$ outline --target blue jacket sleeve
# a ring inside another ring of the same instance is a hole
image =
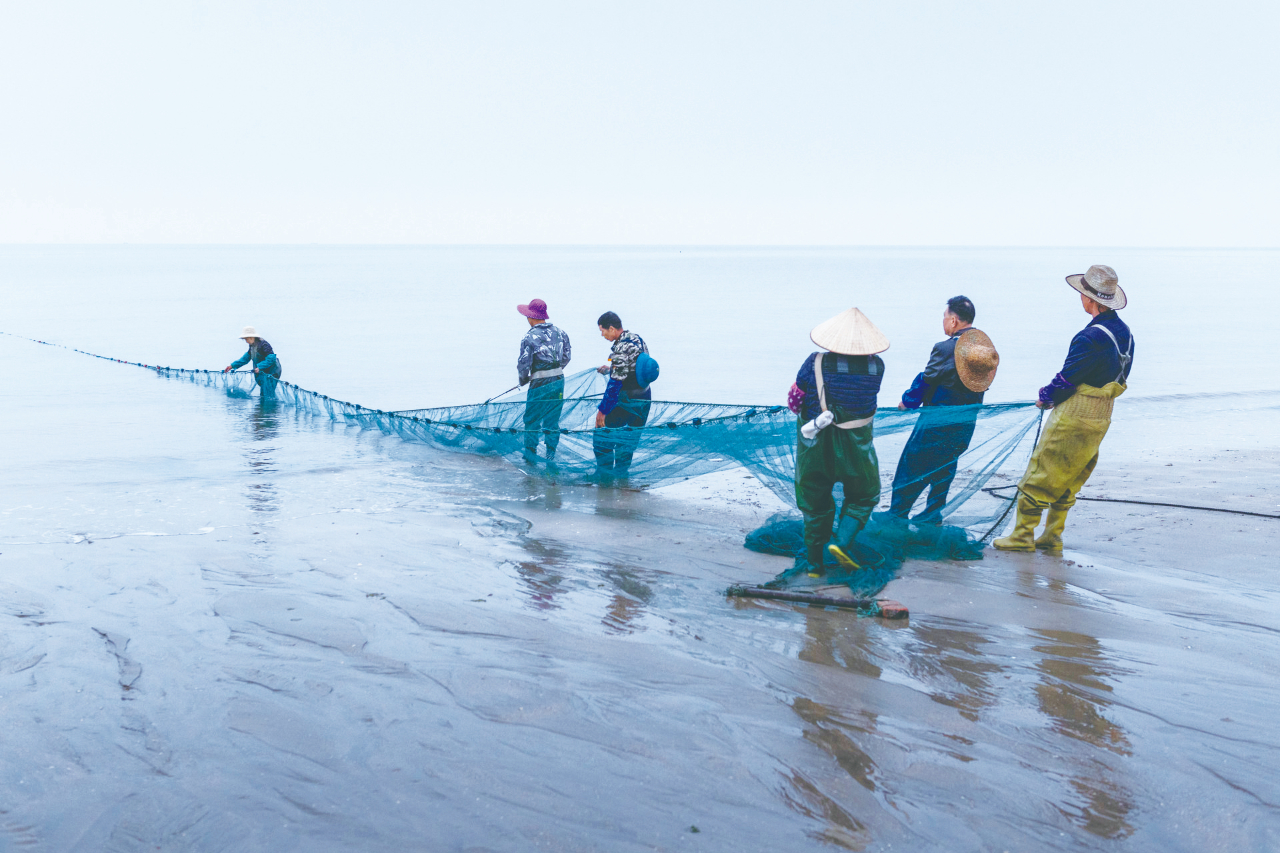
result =
[[[571,359],[571,343],[568,335],[561,330],[561,333],[563,341],[563,354],[562,367],[567,366]]]
[[[1074,384],[1066,380],[1062,373],[1058,373],[1049,384],[1041,388],[1038,393],[1038,401],[1047,406],[1056,405],[1070,397],[1076,390]]]
[[[259,371],[267,373],[271,375],[275,375],[279,373],[279,362],[275,353],[273,352],[255,366]]]
[[[608,382],[601,402],[598,408],[599,412],[606,415],[610,413],[616,406],[618,402],[622,385],[622,380],[610,378]]]
[[[928,387],[925,377],[925,373],[921,372],[916,376],[908,390],[902,396],[901,401],[904,406],[909,409],[919,408],[922,404],[924,395]]]
[[[238,369],[249,363],[251,359],[251,353],[247,350],[246,353],[241,357],[232,362],[230,366],[233,369]]]
[[[821,410],[821,406],[817,396],[816,378],[814,372],[813,355],[805,359],[797,373],[795,385],[804,394],[801,405],[799,416],[802,421],[809,421],[817,417]]]

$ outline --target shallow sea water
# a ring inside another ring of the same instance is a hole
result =
[[[0,759],[0,849],[95,850],[1112,850],[1272,849],[1280,845],[1273,708],[1280,697],[1280,585],[1273,576],[1276,521],[1082,504],[1074,519],[1113,538],[1074,545],[1062,559],[1029,554],[969,563],[909,563],[886,592],[913,608],[909,624],[723,598],[728,583],[769,579],[783,561],[743,550],[742,535],[781,505],[734,472],[644,493],[561,486],[524,475],[500,460],[437,451],[2,335],[4,419],[0,424],[0,700],[7,722]],[[1101,260],[1120,269],[1139,345],[1133,397],[1274,388],[1263,355],[1280,253],[1007,250],[187,249],[183,248],[0,248],[8,331],[124,358],[184,367],[220,367],[239,353],[233,334],[253,322],[278,349],[291,382],[383,409],[478,401],[513,384],[519,302],[541,295],[574,337],[577,367],[603,360],[608,346],[590,333],[595,315],[611,307],[649,340],[663,365],[663,396],[727,402],[775,402],[794,378],[812,324],[856,302],[892,337],[884,405],[925,361],[946,296],[967,292],[1005,357],[992,400],[1025,399],[1058,368],[1070,334],[1086,320],[1060,276]],[[1120,406],[1095,491],[1280,512],[1275,395],[1244,395]],[[1180,311],[1216,274],[1231,300]]]

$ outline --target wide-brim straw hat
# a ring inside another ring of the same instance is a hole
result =
[[[1118,310],[1127,306],[1127,296],[1118,283],[1118,276],[1113,269],[1105,265],[1092,265],[1086,273],[1066,276],[1066,281],[1072,287],[1105,307]]]
[[[253,338],[257,338],[261,337],[254,327],[250,326],[245,326],[239,337],[242,339]]]
[[[831,352],[847,355],[870,355],[882,352],[889,348],[890,343],[888,339],[858,308],[854,307],[820,324],[811,331],[811,340],[818,346]]]
[[[955,367],[959,378],[963,385],[971,391],[978,393],[988,390],[995,378],[999,362],[999,355],[988,335],[975,327],[964,331],[957,342],[954,352]]]

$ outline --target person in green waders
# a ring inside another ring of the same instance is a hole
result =
[[[1043,551],[1061,553],[1067,514],[1076,501],[1076,496],[1098,463],[1100,445],[1109,428],[1115,399],[1126,390],[1135,347],[1131,332],[1116,312],[1128,304],[1114,269],[1104,265],[1094,265],[1085,274],[1069,275],[1065,281],[1080,294],[1081,306],[1093,319],[1073,338],[1062,370],[1039,391],[1037,407],[1052,410],[1018,488],[1016,523],[1011,534],[992,543],[995,548],[1008,551]],[[1046,507],[1049,512],[1041,536],[1033,538]]]
[[[255,375],[255,380],[261,391],[261,399],[274,399],[276,386],[282,372],[282,366],[271,345],[258,335],[254,327],[249,326],[244,328],[240,337],[247,342],[249,348],[247,352],[224,369],[224,373],[235,370],[252,362],[253,367],[251,372]]]
[[[797,429],[796,495],[798,506],[804,517],[804,559],[811,577],[824,575],[827,554],[844,570],[860,569],[851,547],[879,501],[881,487],[877,455],[873,443],[873,422],[885,364],[878,354],[889,348],[889,341],[860,310],[852,308],[812,329],[811,340],[828,352],[814,353],[803,362],[788,398],[789,407],[799,415]],[[844,496],[833,540],[836,511],[833,489],[840,482]]]
[[[520,386],[529,385],[523,421],[524,431],[524,461],[529,464],[535,463],[540,436],[545,443],[547,468],[554,473],[557,466],[555,460],[560,434],[560,423],[564,401],[564,369],[571,359],[571,347],[568,335],[550,322],[546,302],[534,298],[530,303],[517,305],[517,311],[526,318],[530,327],[521,341],[517,367]]]

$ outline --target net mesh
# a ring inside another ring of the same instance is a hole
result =
[[[845,584],[858,596],[878,593],[906,559],[981,559],[984,544],[1000,529],[1012,503],[988,489],[1015,483],[1034,444],[1040,413],[1031,403],[878,411],[873,424],[881,475],[881,508],[858,537],[854,556],[863,568],[845,573],[829,565],[826,577],[813,581],[802,569],[802,519],[795,507],[797,417],[785,407],[653,401],[644,428],[595,429],[595,414],[607,380],[593,369],[566,376],[554,466],[549,466],[544,443],[532,455],[526,450],[525,391],[517,391],[483,404],[395,411],[377,410],[278,381],[263,403],[453,451],[500,456],[532,476],[552,476],[564,482],[601,482],[596,455],[601,441],[619,443],[634,454],[624,484],[632,488],[657,487],[716,472],[744,467],[791,509],[776,514],[746,537],[746,548],[796,559],[794,564],[771,582],[774,587]],[[107,359],[153,370],[168,379],[201,385],[237,397],[264,396],[251,373],[176,368]],[[910,522],[888,511],[896,490],[900,502],[914,493],[921,497],[906,502],[915,516],[928,508],[929,519]],[[928,500],[929,486],[949,474],[951,462],[956,469],[944,502]],[[910,443],[909,459],[899,459]]]

